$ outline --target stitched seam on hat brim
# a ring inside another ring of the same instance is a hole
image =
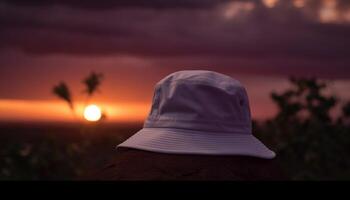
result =
[[[175,150],[168,150],[157,148],[153,148],[148,146],[140,145],[140,147],[134,147],[125,146],[126,147],[124,148],[129,148],[147,151],[162,153],[173,154],[193,155],[212,156],[243,156],[254,157],[264,159],[273,159],[274,157],[257,153],[255,152],[207,152],[193,151],[189,151],[181,150],[183,151]],[[120,146],[120,147],[124,147],[124,146]]]
[[[203,132],[208,133],[213,133],[218,134],[216,133],[231,134],[235,134],[247,136],[247,135],[255,137],[251,132],[243,132],[227,131],[223,131],[215,130],[217,131],[208,130],[190,129],[181,128],[167,127],[144,127],[143,129],[147,130],[148,129],[157,129],[172,130],[177,130],[183,132],[189,132],[195,134],[202,134]]]
[[[241,126],[245,126],[249,127],[251,126],[250,122],[249,124],[231,123],[219,121],[211,120],[201,120],[191,121],[178,119],[172,118],[174,119],[168,118],[164,119],[160,119],[160,117],[156,118],[149,117],[146,121],[147,122],[151,123],[155,123],[164,121],[169,122],[169,121],[174,122],[181,122],[189,124],[198,124],[207,123],[205,124],[211,123],[209,124],[224,125]]]

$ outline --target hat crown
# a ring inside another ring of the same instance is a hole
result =
[[[216,72],[197,70],[189,70],[187,71],[181,71],[171,74],[163,79],[156,85],[153,100],[151,111],[145,123],[144,127],[162,127],[197,130],[212,131],[246,133],[251,133],[251,117],[248,98],[246,90],[240,82],[228,76]]]

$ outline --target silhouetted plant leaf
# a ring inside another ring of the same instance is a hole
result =
[[[342,110],[345,117],[350,117],[350,102],[348,102],[343,106]]]
[[[103,74],[101,73],[99,73],[91,72],[91,74],[83,80],[83,84],[84,83],[86,88],[84,92],[90,97],[97,91],[99,86],[101,83],[103,78]]]
[[[68,87],[64,82],[60,82],[59,84],[53,87],[53,93],[58,97],[62,99],[67,102],[69,106],[72,111],[74,110],[73,99],[72,101],[72,96]]]

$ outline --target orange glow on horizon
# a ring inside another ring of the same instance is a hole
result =
[[[46,100],[41,101],[33,100],[0,100],[0,121],[61,121],[65,122],[84,121],[84,103],[77,103],[75,109],[74,113],[70,110],[66,103],[59,101],[54,101]],[[128,121],[143,121],[147,115],[149,111],[149,103],[114,103],[116,104],[99,102],[93,104],[99,105],[100,107],[106,115],[106,121],[110,122],[121,121],[123,122]]]
[[[0,121],[17,121],[40,122],[83,122],[87,120],[84,117],[84,110],[85,108],[83,103],[76,104],[74,115],[66,103],[59,101],[44,100],[40,101],[36,100],[0,100]],[[106,116],[106,122],[143,122],[149,113],[150,103],[112,103],[94,102],[92,103],[98,105]],[[253,104],[251,106],[253,117],[256,119],[265,119],[272,116],[276,112],[276,108],[267,102],[263,102],[260,99],[259,102],[264,104],[264,106]]]

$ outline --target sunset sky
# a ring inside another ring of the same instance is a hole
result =
[[[299,76],[313,76],[332,80],[330,92],[339,95],[345,100],[350,100],[350,0],[239,0],[235,1],[225,0],[119,0],[80,1],[74,0],[0,0],[0,120],[31,120],[38,121],[72,120],[68,107],[51,93],[52,87],[63,79],[73,88],[74,100],[81,102],[85,99],[81,80],[93,70],[104,74],[105,78],[100,91],[92,100],[106,111],[109,119],[123,121],[142,120],[147,114],[153,93],[153,86],[166,75],[175,71],[187,69],[202,69],[211,70],[227,74],[241,81],[247,88],[254,118],[265,118],[274,114],[276,110],[269,98],[270,91],[280,91],[289,86],[287,79],[290,75]],[[78,113],[82,112],[82,104],[78,104]]]

